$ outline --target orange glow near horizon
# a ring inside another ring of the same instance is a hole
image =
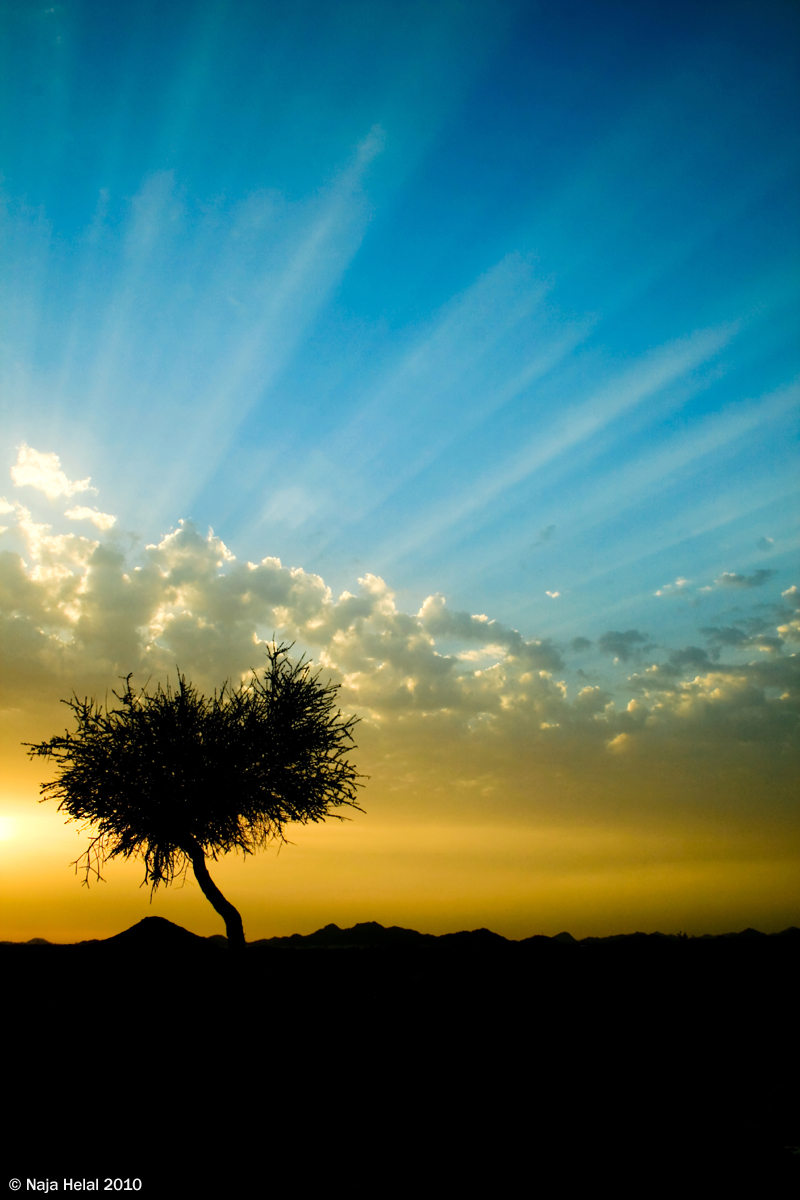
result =
[[[306,934],[331,922],[343,927],[371,920],[437,934],[484,926],[513,939],[566,930],[579,937],[638,931],[720,933],[750,926],[774,933],[796,922],[800,840],[789,819],[756,837],[745,829],[721,831],[712,813],[690,825],[679,815],[653,811],[634,828],[611,817],[594,824],[574,812],[571,820],[499,818],[492,824],[478,808],[457,818],[444,807],[418,805],[398,824],[396,809],[375,791],[369,811],[350,820],[294,828],[291,844],[244,859],[234,854],[209,865],[215,882],[242,913],[248,940],[298,932]],[[150,897],[140,862],[110,861],[103,871],[104,881],[85,887],[70,865],[83,851],[89,839],[47,804],[38,805],[19,794],[5,810],[5,839],[1,841],[3,938],[19,942],[37,936],[61,943],[114,935],[149,915],[160,915],[207,937],[225,928],[200,892],[189,869],[185,880]]]

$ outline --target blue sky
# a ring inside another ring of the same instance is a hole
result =
[[[189,516],[254,556],[268,550],[346,586],[360,568],[391,573],[396,586],[426,593],[432,584],[521,623],[545,620],[547,589],[576,597],[583,578],[642,572],[651,590],[707,560],[710,572],[762,563],[755,542],[766,534],[785,544],[793,462],[786,443],[792,404],[775,396],[796,380],[797,162],[791,8],[739,6],[517,5],[480,5],[242,5],[20,6],[6,17],[10,72],[3,163],[11,251],[6,293],[5,418],[16,444],[47,428],[49,450],[85,447],[78,465],[150,536]]]
[[[75,586],[24,612],[42,636],[70,639],[41,618],[42,604],[78,620],[95,540],[130,571],[187,520],[213,557],[210,527],[238,565],[275,557],[340,593],[376,597],[370,578],[383,580],[397,612],[421,621],[425,598],[442,594],[455,620],[437,626],[436,653],[485,668],[513,653],[511,634],[552,649],[537,664],[563,678],[572,698],[587,686],[628,705],[660,663],[685,690],[723,668],[772,704],[794,695],[797,582],[798,249],[798,11],[792,4],[465,3],[69,3],[39,6],[26,0],[3,6],[0,374],[8,554],[20,555],[31,586]],[[261,612],[251,631],[264,638],[275,621],[346,678],[355,678],[288,605]],[[150,651],[119,633],[126,663],[107,650],[87,670],[92,681],[140,666]],[[241,668],[221,609],[196,628],[219,622],[222,675]],[[181,663],[202,673],[211,661],[184,637]],[[176,647],[163,627],[156,641],[172,663]]]

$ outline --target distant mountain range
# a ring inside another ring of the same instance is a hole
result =
[[[778,939],[800,943],[800,929],[794,926],[769,935],[751,928],[738,932],[689,938],[684,934],[640,933],[611,935],[605,938],[589,937],[577,939],[565,931],[551,937],[538,935],[514,941],[484,928],[438,935],[426,934],[397,926],[385,927],[376,922],[361,922],[345,930],[331,923],[309,935],[294,934],[289,936],[260,939],[248,944],[248,950],[348,950],[369,949],[392,950],[417,949],[498,951],[549,945],[583,948],[593,946],[630,945],[710,941]],[[227,939],[222,935],[201,937],[161,917],[150,916],[123,932],[106,939],[96,939],[71,944],[78,946],[105,946],[123,949],[142,948],[188,950],[205,948],[227,949]],[[34,938],[25,943],[2,942],[1,945],[56,946],[43,938]]]

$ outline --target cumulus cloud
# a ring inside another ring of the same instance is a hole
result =
[[[717,650],[725,647],[741,647],[747,644],[749,635],[741,629],[735,626],[710,626],[701,628],[700,631]]]
[[[664,585],[654,593],[657,596],[665,596],[683,591],[689,587],[691,581],[683,577],[678,577],[674,583]]]
[[[299,643],[344,686],[352,704],[381,721],[391,713],[450,714],[457,720],[529,710],[538,724],[562,705],[564,693],[549,669],[561,663],[556,649],[545,640],[529,640],[498,622],[448,609],[442,596],[429,597],[416,615],[400,611],[386,582],[373,574],[363,576],[357,593],[344,592],[336,599],[320,577],[285,565],[276,558],[240,563],[221,539],[186,522],[143,551],[136,562],[129,561],[117,545],[49,531],[20,506],[13,506],[18,532],[26,541],[25,557],[9,552],[2,556],[6,663],[16,660],[20,675],[47,677],[71,689],[87,673],[111,681],[131,671],[144,678],[172,673],[176,662],[207,687],[241,676],[260,663],[259,643],[276,635]],[[467,653],[441,653],[436,639],[486,650],[500,661],[491,666]]]
[[[637,714],[637,730],[685,735],[691,727],[696,735],[706,737],[711,730],[722,737],[732,736],[754,739],[759,728],[765,736],[788,735],[790,742],[798,731],[794,723],[800,715],[800,659],[780,656],[783,643],[780,637],[757,633],[735,644],[759,652],[751,661],[725,664],[718,661],[719,650],[707,652],[694,645],[670,652],[666,661],[653,664],[628,679],[628,685],[639,697],[629,703],[625,713],[616,712],[614,720],[624,728],[630,728],[629,720],[633,712]],[[737,722],[736,729],[725,728],[726,712]]]
[[[116,517],[110,514],[104,513],[99,511],[95,508],[90,508],[86,506],[77,506],[65,511],[65,515],[68,519],[75,520],[89,520],[99,529],[105,531],[111,528],[116,523]]]
[[[112,533],[101,530],[91,539],[37,522],[25,506],[2,503],[26,549],[0,553],[0,647],[6,708],[38,704],[41,695],[104,694],[130,671],[141,684],[174,676],[176,663],[203,691],[243,677],[263,663],[263,645],[274,637],[296,643],[341,688],[341,706],[362,716],[389,756],[400,755],[409,736],[452,748],[482,746],[501,773],[523,758],[591,753],[639,753],[641,746],[676,738],[690,744],[696,736],[742,741],[796,736],[799,711],[796,660],[776,654],[757,655],[755,664],[719,667],[703,649],[689,645],[609,691],[590,680],[573,692],[565,678],[558,648],[547,638],[529,638],[489,616],[451,609],[441,594],[430,595],[417,612],[403,612],[385,579],[365,573],[354,590],[334,596],[321,577],[267,556],[257,562],[240,561],[218,536],[186,522],[143,549],[124,551]],[[748,644],[764,650],[784,636],[780,631],[723,627],[708,630],[719,646]],[[598,648],[626,662],[648,645],[647,634],[631,629],[604,633]],[[571,646],[577,653],[592,648],[588,638],[575,638]]]
[[[681,682],[671,683],[656,674],[651,674],[644,695],[648,711],[647,725],[655,732],[673,732],[682,726],[693,730],[696,737],[709,736],[728,741],[772,742],[783,739],[788,746],[795,740],[797,731],[797,709],[800,698],[800,680],[796,664],[792,663],[787,670],[778,673],[752,668],[715,669]],[[779,678],[785,689],[781,696],[770,695],[768,690],[776,687]]]
[[[586,686],[580,690],[574,702],[575,709],[580,713],[596,715],[604,712],[610,704],[613,708],[612,695],[598,686]]]
[[[688,646],[681,650],[674,651],[669,654],[669,666],[677,673],[683,674],[687,669],[701,670],[710,668],[711,664],[708,654],[700,648],[692,646]]]
[[[793,640],[791,636],[791,621],[785,626],[772,627],[764,619],[755,617],[742,621],[739,625],[702,627],[700,631],[706,638],[711,648],[711,655],[715,660],[719,659],[721,652],[726,648],[738,650],[755,649],[760,652],[773,653],[780,653],[783,647],[784,640]]]
[[[43,491],[51,500],[62,495],[68,497],[80,492],[97,492],[91,485],[90,478],[72,482],[61,468],[59,456],[54,453],[42,453],[23,443],[18,452],[17,463],[11,470],[12,478],[16,486],[31,486]]]
[[[444,596],[437,594],[427,598],[420,609],[418,617],[423,627],[434,636],[458,638],[502,645],[510,654],[523,660],[538,668],[548,670],[559,670],[563,668],[563,662],[559,652],[549,639],[534,639],[527,641],[515,630],[506,627],[482,614],[472,615],[447,609]]]
[[[622,732],[607,742],[607,747],[610,752],[618,754],[627,752],[631,747],[631,735],[627,733]]]
[[[725,572],[715,580],[715,585],[720,587],[748,589],[763,586],[770,578],[776,574],[776,570],[768,569],[758,569],[750,575],[745,575],[729,572]]]
[[[603,653],[609,654],[624,662],[628,661],[636,651],[648,643],[648,639],[646,635],[635,629],[631,629],[623,632],[617,631],[608,631],[598,639],[598,646]]]
[[[800,642],[800,613],[796,616],[791,615],[791,608],[800,610],[800,590],[795,584],[782,592],[782,598],[790,608],[786,621],[777,627],[777,632],[783,641]]]
[[[764,536],[757,541],[757,548],[766,552],[771,550],[774,545],[774,539],[770,537]]]

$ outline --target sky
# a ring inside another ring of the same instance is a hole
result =
[[[53,768],[23,748],[65,730],[71,694],[106,699],[130,671],[136,687],[174,680],[177,668],[205,691],[259,668],[273,635],[307,654],[358,717],[356,763],[368,779],[352,821],[294,828],[289,846],[214,864],[213,877],[242,912],[248,939],[370,919],[436,933],[485,926],[509,937],[782,928],[800,923],[798,788],[798,519],[799,9],[787,2],[383,0],[45,4],[4,0],[0,25],[0,562],[1,630],[0,939],[107,937],[151,914],[208,935],[222,928],[193,879],[151,897],[140,864],[108,864],[104,882],[85,889],[71,867],[88,838],[38,795]]]

